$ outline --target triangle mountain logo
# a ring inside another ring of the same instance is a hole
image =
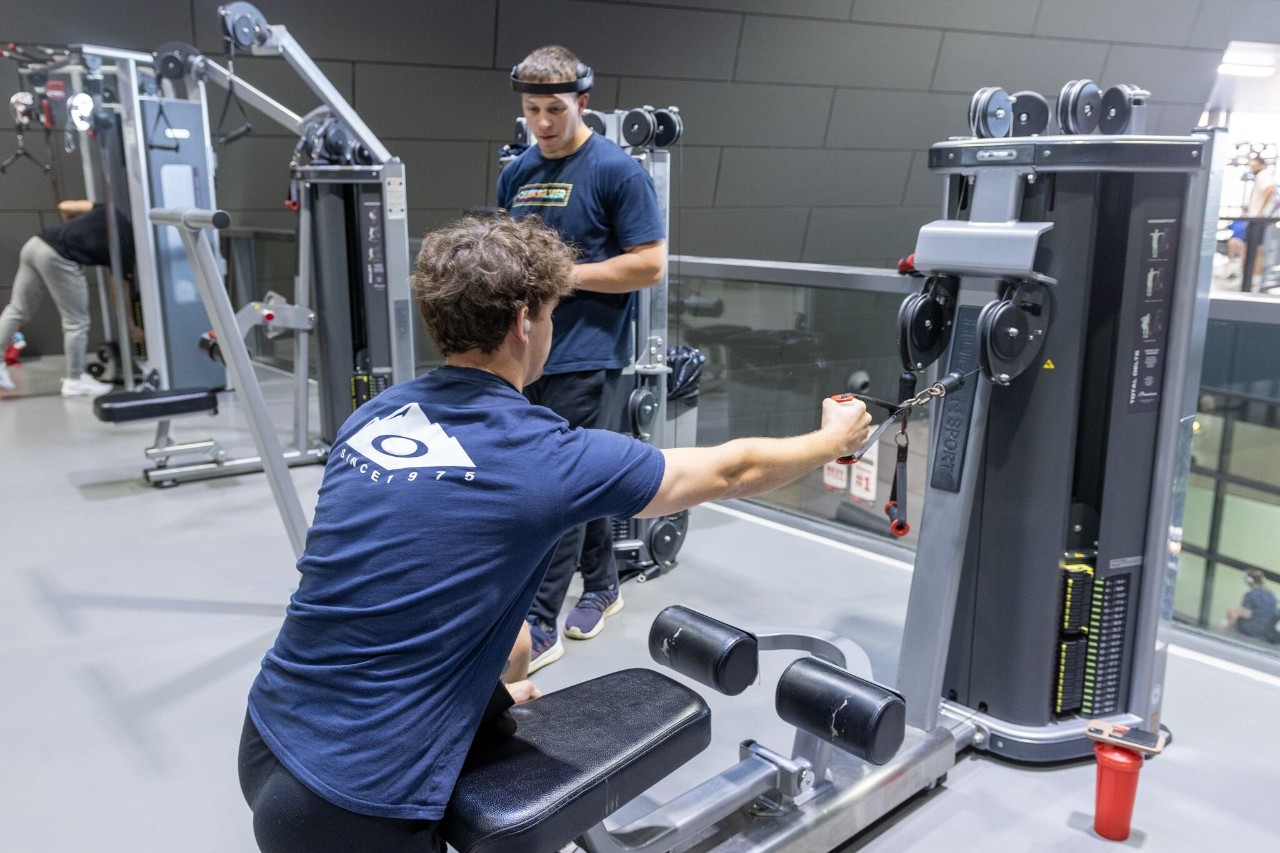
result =
[[[417,403],[409,403],[384,418],[374,418],[348,439],[347,445],[376,465],[389,470],[416,468],[459,467],[476,468],[475,464],[456,439],[446,435],[443,429],[429,420]]]

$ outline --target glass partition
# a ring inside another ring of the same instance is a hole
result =
[[[849,390],[897,401],[902,370],[896,346],[896,316],[903,298],[917,283],[888,270],[805,264],[771,263],[675,256],[670,266],[669,317],[671,344],[694,346],[706,356],[696,407],[696,435],[676,423],[676,443],[706,446],[745,436],[785,437],[810,431],[818,427],[822,398]],[[906,442],[908,467],[906,500],[912,521],[918,518],[927,445],[927,409],[919,409],[911,419],[905,440],[890,430],[875,452],[855,466],[831,465],[758,499],[760,503],[816,521],[851,528],[912,546],[915,532],[899,540],[891,536],[883,506],[889,500],[899,441]],[[669,403],[668,418],[679,416],[679,409]],[[882,420],[883,409],[872,414]]]
[[[1206,341],[1199,412],[1195,426],[1191,475],[1188,488],[1182,559],[1175,600],[1175,619],[1185,625],[1240,643],[1280,654],[1280,637],[1252,634],[1246,621],[1243,631],[1233,609],[1260,602],[1264,610],[1269,602],[1274,623],[1275,591],[1280,585],[1280,555],[1276,531],[1280,529],[1280,364],[1273,355],[1280,350],[1280,304],[1264,297],[1214,295]],[[1262,594],[1249,593],[1256,586]]]

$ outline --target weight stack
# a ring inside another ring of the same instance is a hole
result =
[[[1084,701],[1089,645],[1089,627],[1094,579],[1093,556],[1072,552],[1065,557],[1061,572],[1062,618],[1057,646],[1057,676],[1053,710],[1056,715],[1068,715],[1080,711]]]

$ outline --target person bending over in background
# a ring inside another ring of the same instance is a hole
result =
[[[396,384],[359,408],[339,431],[327,463],[313,524],[298,566],[302,579],[250,692],[239,754],[239,776],[260,848],[267,853],[441,850],[437,830],[469,746],[488,709],[498,711],[539,694],[524,676],[529,664],[526,615],[561,538],[567,530],[599,516],[664,516],[706,500],[749,496],[773,489],[861,446],[870,433],[870,417],[861,403],[825,400],[820,429],[797,438],[736,440],[713,448],[660,449],[618,432],[573,427],[553,411],[531,403],[521,392],[539,377],[553,343],[553,309],[575,286],[573,252],[535,218],[471,217],[426,237],[412,278],[417,305],[446,364],[409,382]],[[509,655],[519,635],[527,642]]]
[[[9,303],[0,315],[0,346],[7,345],[17,331],[31,319],[46,294],[51,297],[61,317],[66,365],[61,391],[62,397],[95,396],[111,391],[113,386],[99,382],[85,372],[90,322],[90,289],[83,270],[83,266],[110,266],[108,226],[105,207],[85,200],[62,201],[58,207],[64,223],[28,240],[22,247]],[[116,210],[117,229],[120,236],[122,268],[126,277],[131,277],[134,265],[134,250],[131,225],[121,212]],[[0,364],[0,390],[13,391],[15,384],[6,365]]]

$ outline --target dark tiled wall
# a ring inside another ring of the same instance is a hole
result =
[[[466,207],[494,202],[495,150],[509,137],[518,104],[503,80],[507,70],[534,46],[557,41],[575,49],[598,72],[592,106],[606,108],[677,104],[687,125],[673,189],[673,249],[690,254],[884,266],[912,247],[915,228],[933,216],[941,193],[920,155],[933,141],[964,133],[968,98],[981,85],[1037,90],[1051,99],[1069,78],[1142,84],[1154,92],[1149,125],[1155,133],[1184,133],[1193,126],[1210,89],[1214,69],[1229,38],[1280,42],[1280,0],[590,0],[362,0],[263,0],[258,4],[270,22],[283,24],[407,166],[412,229],[422,232]],[[56,15],[35,4],[10,4],[1,35],[8,40],[54,43],[97,43],[146,51],[168,40],[189,40],[216,57],[222,54],[216,0],[136,0],[123,15],[113,3],[63,0]],[[255,117],[258,136],[221,151],[220,202],[244,224],[286,227],[291,220],[281,207],[292,140],[263,117]],[[0,180],[0,298],[6,299],[19,245],[50,216],[50,191],[37,171],[16,169]],[[236,70],[300,113],[317,101],[281,61],[243,59]],[[61,347],[51,308],[32,331],[33,342],[49,351]],[[0,96],[16,90],[16,76],[8,62],[0,62]],[[67,192],[79,189],[74,160],[68,163]],[[12,134],[0,133],[0,158],[13,149]],[[223,95],[213,92],[211,110],[216,122]]]

